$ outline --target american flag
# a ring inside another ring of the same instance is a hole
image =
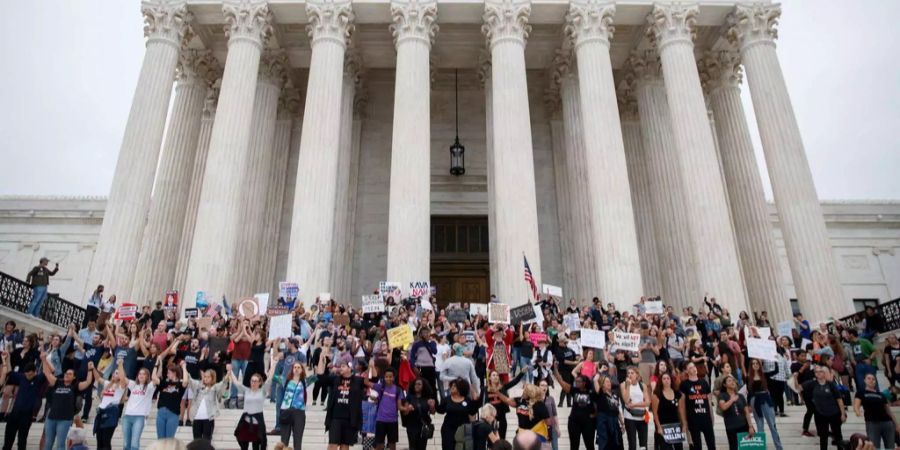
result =
[[[538,289],[532,272],[528,263],[527,258],[523,254],[524,262],[524,279],[529,285],[531,289],[534,301],[537,301],[538,297]]]

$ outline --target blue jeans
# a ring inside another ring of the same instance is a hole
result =
[[[61,420],[47,419],[44,428],[46,436],[44,450],[53,450],[55,441],[55,450],[65,450],[68,432],[73,422],[72,420]]]
[[[275,395],[275,419],[274,430],[280,430],[281,403],[282,403],[284,396],[284,387],[279,381],[278,383],[274,383],[272,387]]]
[[[140,446],[141,437],[145,423],[145,416],[136,416],[126,415],[122,417],[123,433],[123,444],[124,450],[139,450]]]
[[[42,286],[34,286],[32,298],[27,309],[27,314],[31,315],[35,317],[39,317],[39,314],[44,301],[46,300],[48,287],[46,285]]]
[[[771,404],[765,404],[760,406],[761,414],[756,414],[756,408],[754,405],[754,417],[756,424],[756,432],[764,432],[764,421],[768,424],[771,440],[777,450],[784,450],[777,430],[774,409]]]
[[[248,360],[231,360],[232,372],[238,380],[240,383],[242,379],[242,374],[246,371],[248,364]],[[236,386],[232,385],[229,398],[236,401],[238,397],[238,391]]]
[[[159,408],[157,413],[156,426],[158,439],[173,438],[178,428],[179,418],[178,414],[172,412],[167,408]]]
[[[526,371],[525,378],[525,383],[533,383],[533,376],[531,358],[527,357],[519,356],[518,367],[519,365],[520,369]]]

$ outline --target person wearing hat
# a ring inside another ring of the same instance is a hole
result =
[[[28,274],[26,278],[26,283],[33,285],[33,294],[26,313],[38,318],[42,306],[47,296],[47,291],[49,283],[49,277],[55,275],[59,269],[58,262],[52,271],[48,268],[49,262],[49,258],[43,257],[39,260],[39,265],[34,267]]]

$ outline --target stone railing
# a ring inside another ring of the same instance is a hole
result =
[[[56,294],[49,293],[43,304],[39,316],[43,320],[65,329],[73,323],[80,328],[85,315],[85,309],[75,305],[61,298]],[[22,313],[26,312],[32,296],[33,287],[24,281],[0,271],[0,305]]]

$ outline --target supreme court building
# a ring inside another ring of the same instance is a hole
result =
[[[562,286],[564,295],[585,302],[596,296],[625,309],[644,294],[661,295],[670,305],[697,305],[707,291],[732,310],[766,310],[781,321],[791,312],[791,297],[811,320],[849,315],[856,294],[843,287],[845,254],[834,249],[776,53],[779,6],[771,3],[560,0],[367,0],[363,1],[297,0],[144,0],[146,49],[108,200],[95,206],[103,220],[82,261],[82,298],[100,283],[121,298],[149,304],[176,288],[189,307],[197,290],[229,300],[275,290],[278,280],[296,281],[305,302],[326,291],[339,301],[356,303],[383,281],[431,281],[440,301],[485,301],[491,292],[509,304],[526,303],[530,293],[523,276],[525,257],[538,282]],[[879,264],[886,286],[875,298],[899,297],[897,280],[900,215],[897,204],[858,205],[868,216],[890,219],[849,234],[868,239],[863,262]],[[775,202],[767,205],[739,90],[750,90]]]

